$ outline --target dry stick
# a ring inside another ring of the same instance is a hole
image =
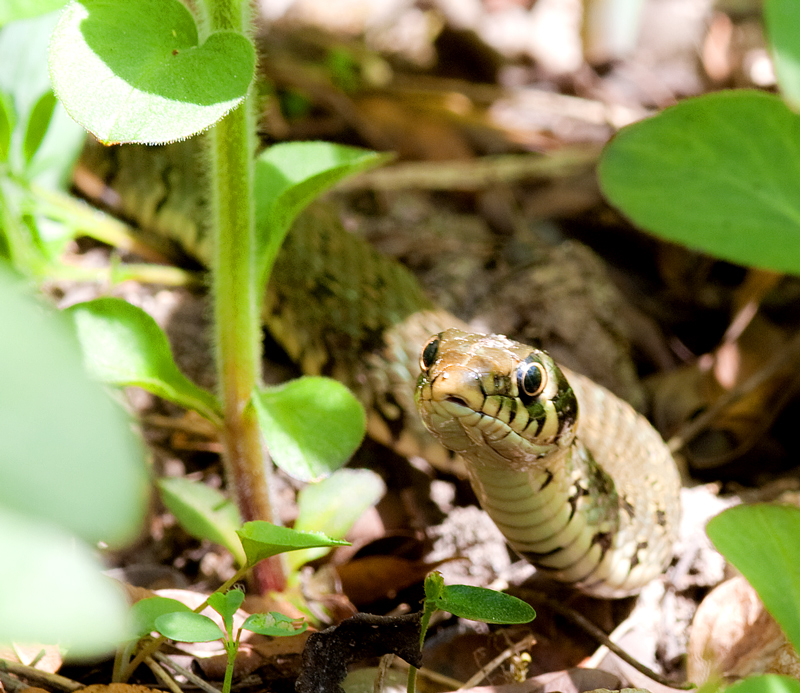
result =
[[[181,689],[173,678],[155,661],[151,657],[147,657],[144,661],[159,681],[164,685],[173,693],[182,693]]]
[[[669,440],[668,447],[672,453],[677,452],[697,435],[725,409],[731,404],[746,394],[756,389],[782,369],[789,366],[800,358],[800,333],[798,333],[781,352],[770,360],[765,366],[741,383],[731,389],[723,395],[706,410],[693,420],[684,426],[685,427]]]
[[[534,635],[528,635],[517,643],[507,648],[496,657],[484,666],[464,684],[460,688],[467,689],[475,687],[493,671],[499,667],[504,662],[512,656],[518,654],[532,645],[535,641]]]
[[[192,672],[179,665],[166,655],[160,652],[155,652],[152,657],[162,664],[170,668],[177,673],[185,677],[188,681],[207,693],[220,693],[220,691],[210,684]]]
[[[35,682],[65,691],[75,691],[85,686],[82,684],[62,676],[43,671],[21,664],[9,661],[4,659],[0,659],[0,671],[9,672]]]
[[[671,688],[690,689],[696,686],[690,683],[678,684],[655,672],[635,659],[616,644],[596,625],[574,610],[550,598],[543,592],[525,589],[518,590],[528,596],[530,600],[540,602],[583,630],[591,637],[643,674],[654,681]]]

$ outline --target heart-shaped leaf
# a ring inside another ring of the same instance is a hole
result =
[[[598,170],[603,191],[609,201],[641,227],[671,241],[741,264],[800,274],[800,117],[775,95],[745,90],[709,94],[682,102],[653,117],[623,128],[605,148]]]
[[[348,542],[331,539],[320,533],[300,532],[284,527],[277,526],[265,521],[255,521],[246,523],[237,533],[240,538],[246,554],[248,566],[252,566],[264,559],[285,552],[308,548],[321,547],[348,546]]]
[[[64,11],[52,37],[49,60],[54,89],[70,115],[103,142],[165,143],[185,138],[208,128],[243,101],[254,74],[255,52],[251,43],[244,35],[234,32],[214,32],[200,46],[195,21],[186,7],[177,0],[73,0]]]
[[[215,397],[209,392],[192,383],[176,366],[166,336],[154,320],[144,311],[120,299],[102,298],[73,305],[65,311],[74,321],[88,368],[93,375],[104,382],[121,386],[135,385],[184,407],[194,410],[215,423],[219,421],[220,409]]]
[[[208,600],[209,605],[222,616],[227,632],[231,635],[233,628],[233,616],[242,604],[245,596],[242,590],[233,588],[224,594],[217,592],[211,594]]]
[[[366,419],[363,407],[351,392],[342,384],[329,378],[306,376],[281,385],[260,388],[252,398],[258,416],[259,424],[275,464],[294,478],[305,481],[314,481],[328,475],[345,463],[359,446],[365,433]]]
[[[200,482],[190,480],[183,477],[160,478],[157,483],[163,503],[186,531],[193,536],[200,539],[206,539],[226,547],[233,555],[239,565],[244,564],[245,556],[236,532],[241,526],[241,519],[237,506],[218,490]]]
[[[155,619],[155,627],[156,631],[173,640],[181,642],[207,642],[223,638],[224,634],[217,624],[210,618],[193,612],[176,611],[163,614]]]

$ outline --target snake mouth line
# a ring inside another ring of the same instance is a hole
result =
[[[464,407],[469,408],[467,402],[462,397],[451,395],[446,397],[444,401],[458,405]]]

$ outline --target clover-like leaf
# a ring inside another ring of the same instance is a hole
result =
[[[181,373],[174,361],[166,336],[153,319],[144,311],[119,298],[102,298],[73,305],[65,311],[74,321],[88,368],[95,377],[107,383],[123,386],[135,385],[182,406],[194,410],[214,422],[219,422],[220,408],[215,397],[209,392],[197,386]]]
[[[231,31],[213,33],[200,45],[196,24],[189,10],[178,0],[72,0],[63,13],[53,35],[50,47],[50,69],[54,89],[70,115],[103,142],[165,143],[185,138],[208,128],[243,101],[254,74],[255,52],[253,45],[243,34]]]

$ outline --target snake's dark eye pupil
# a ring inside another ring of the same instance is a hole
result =
[[[420,366],[421,370],[426,371],[432,366],[435,361],[438,352],[439,342],[440,341],[438,335],[429,340],[423,349],[420,361]]]
[[[545,374],[541,365],[537,363],[533,363],[525,362],[519,367],[518,374],[518,389],[521,394],[530,397],[534,397],[540,394],[544,389],[546,382]]]

